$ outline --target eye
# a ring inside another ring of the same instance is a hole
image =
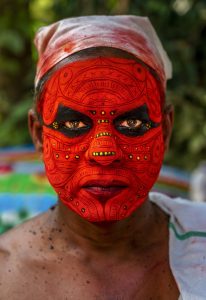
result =
[[[155,126],[159,125],[152,122],[153,121],[141,120],[138,118],[131,117],[131,118],[120,119],[115,120],[114,125],[117,131],[118,131],[122,134],[126,135],[127,136],[135,137],[144,135],[146,132],[152,128],[157,127]]]
[[[82,128],[87,127],[87,123],[86,125],[84,122],[77,120],[73,120],[71,121],[67,121],[64,123],[64,127],[68,128],[69,129],[78,129]]]
[[[130,129],[135,129],[139,128],[142,124],[142,121],[138,119],[128,119],[120,121],[119,126],[124,127]]]
[[[113,120],[113,124],[116,130],[120,133],[126,136],[131,137],[135,137],[142,136],[150,130],[159,126],[159,123],[155,123],[150,119],[148,109],[146,104],[143,104],[143,105],[132,110],[128,111],[123,114],[118,116]]]

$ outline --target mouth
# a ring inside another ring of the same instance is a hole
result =
[[[126,189],[127,187],[128,189],[128,185],[122,182],[118,181],[102,182],[104,181],[91,181],[93,182],[88,182],[81,187],[83,189],[97,198],[98,198],[98,200],[104,203],[105,202],[109,199],[120,193]]]

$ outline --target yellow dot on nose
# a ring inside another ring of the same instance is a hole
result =
[[[67,155],[64,157],[67,159],[70,157]]]
[[[102,111],[101,114],[104,115],[106,114],[105,111]]]
[[[55,158],[59,158],[59,155],[58,154],[54,155],[57,157]]]
[[[76,155],[75,158],[78,159],[81,157],[78,155]]]
[[[140,158],[141,157],[137,156],[137,160],[140,160]]]
[[[132,159],[133,157],[133,155],[129,155],[129,158]]]

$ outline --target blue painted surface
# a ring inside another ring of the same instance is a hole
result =
[[[17,194],[4,193],[0,194],[0,213],[7,211],[20,211],[21,209],[25,209],[33,213],[43,212],[49,209],[52,205],[56,204],[57,200],[56,196],[55,195],[45,194]]]
[[[28,152],[34,153],[35,151],[35,149],[33,145],[18,145],[20,146],[6,147],[1,147],[0,150],[0,154],[4,154],[15,153],[13,152],[17,153],[21,153],[25,151]]]
[[[21,174],[26,174],[41,173],[45,172],[44,165],[43,163],[39,162],[36,163],[32,162],[14,162],[12,166],[13,172],[15,172]]]

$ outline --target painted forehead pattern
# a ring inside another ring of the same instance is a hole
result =
[[[45,124],[50,124],[54,119],[60,104],[70,107],[81,112],[97,111],[104,108],[105,113],[111,113],[111,111],[116,110],[118,114],[146,103],[148,107],[150,118],[157,123],[161,120],[161,115],[160,94],[156,80],[147,68],[134,60],[119,58],[106,58],[104,57],[75,62],[68,65],[55,72],[46,83],[39,102],[38,111],[43,113],[43,117]]]

